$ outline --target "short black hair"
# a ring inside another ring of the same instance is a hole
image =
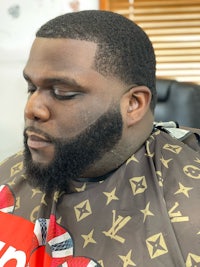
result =
[[[84,10],[84,11],[69,13],[59,16],[45,23],[36,33],[36,37],[55,38],[66,38],[90,41],[95,42],[98,47],[94,63],[95,69],[105,76],[109,76],[111,75],[120,79],[124,83],[128,85],[134,84],[147,86],[152,91],[151,109],[154,110],[156,100],[155,77],[155,70],[156,66],[154,50],[150,41],[147,35],[137,24],[121,15],[110,11],[90,10]]]

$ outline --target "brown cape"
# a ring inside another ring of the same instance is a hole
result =
[[[56,192],[52,198],[48,197],[38,189],[30,187],[23,172],[23,154],[19,153],[11,157],[0,165],[0,182],[1,186],[0,197],[0,210],[4,213],[15,215],[40,226],[40,233],[35,225],[34,232],[40,242],[38,246],[46,247],[47,254],[53,258],[60,257],[60,263],[55,262],[48,266],[69,266],[63,265],[68,255],[75,257],[85,257],[91,260],[90,265],[83,266],[122,267],[136,266],[141,267],[189,267],[200,266],[200,151],[198,129],[195,134],[177,129],[165,129],[161,126],[156,129],[141,148],[118,169],[102,182],[75,182],[76,193],[64,194]],[[48,223],[51,215],[55,216],[56,223],[70,235],[71,244],[64,247],[64,241],[60,240],[56,241],[52,238],[58,235],[54,231],[47,235],[49,225]],[[63,243],[63,247],[55,248],[49,240],[53,240],[59,244]],[[42,222],[46,222],[45,227],[41,228]],[[76,263],[68,265],[76,267]],[[16,231],[20,226],[16,224]],[[40,262],[39,266],[46,266]],[[30,247],[29,252],[34,250]]]

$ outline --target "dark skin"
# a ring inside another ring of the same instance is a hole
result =
[[[69,39],[58,39],[36,38],[33,44],[28,61],[24,70],[24,76],[28,83],[29,97],[25,109],[25,127],[33,126],[37,129],[56,138],[71,138],[82,132],[86,128],[95,121],[112,106],[120,106],[123,122],[123,131],[121,139],[112,150],[106,153],[83,173],[81,177],[94,177],[103,175],[118,167],[140,147],[149,135],[153,126],[153,115],[150,109],[151,92],[147,87],[143,86],[130,87],[115,77],[109,76],[104,76],[95,70],[94,65],[94,60],[97,47],[95,43],[86,41]],[[28,145],[34,162],[46,165],[50,164],[54,156],[54,145],[46,138],[44,134],[39,134],[32,131],[27,131],[28,137]]]

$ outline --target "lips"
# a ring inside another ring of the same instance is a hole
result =
[[[28,131],[26,133],[28,138],[27,139],[27,144],[29,148],[36,149],[40,149],[48,146],[52,143],[50,141],[43,136],[34,132]]]

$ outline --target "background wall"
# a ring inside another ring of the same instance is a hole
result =
[[[100,0],[100,9],[110,10],[125,16],[137,23],[146,32],[153,44],[155,51],[157,64],[156,69],[157,69],[156,74],[158,78],[171,79],[184,82],[192,82],[200,85],[200,6],[200,0],[128,0]]]
[[[45,0],[2,0],[0,3],[0,16],[1,20],[0,29],[0,109],[0,161],[19,150],[23,147],[23,140],[22,136],[24,123],[23,116],[23,110],[26,102],[27,92],[26,85],[22,76],[22,72],[28,56],[29,52],[35,33],[40,26],[48,20],[58,15],[68,12],[87,9],[99,9],[98,0]]]

